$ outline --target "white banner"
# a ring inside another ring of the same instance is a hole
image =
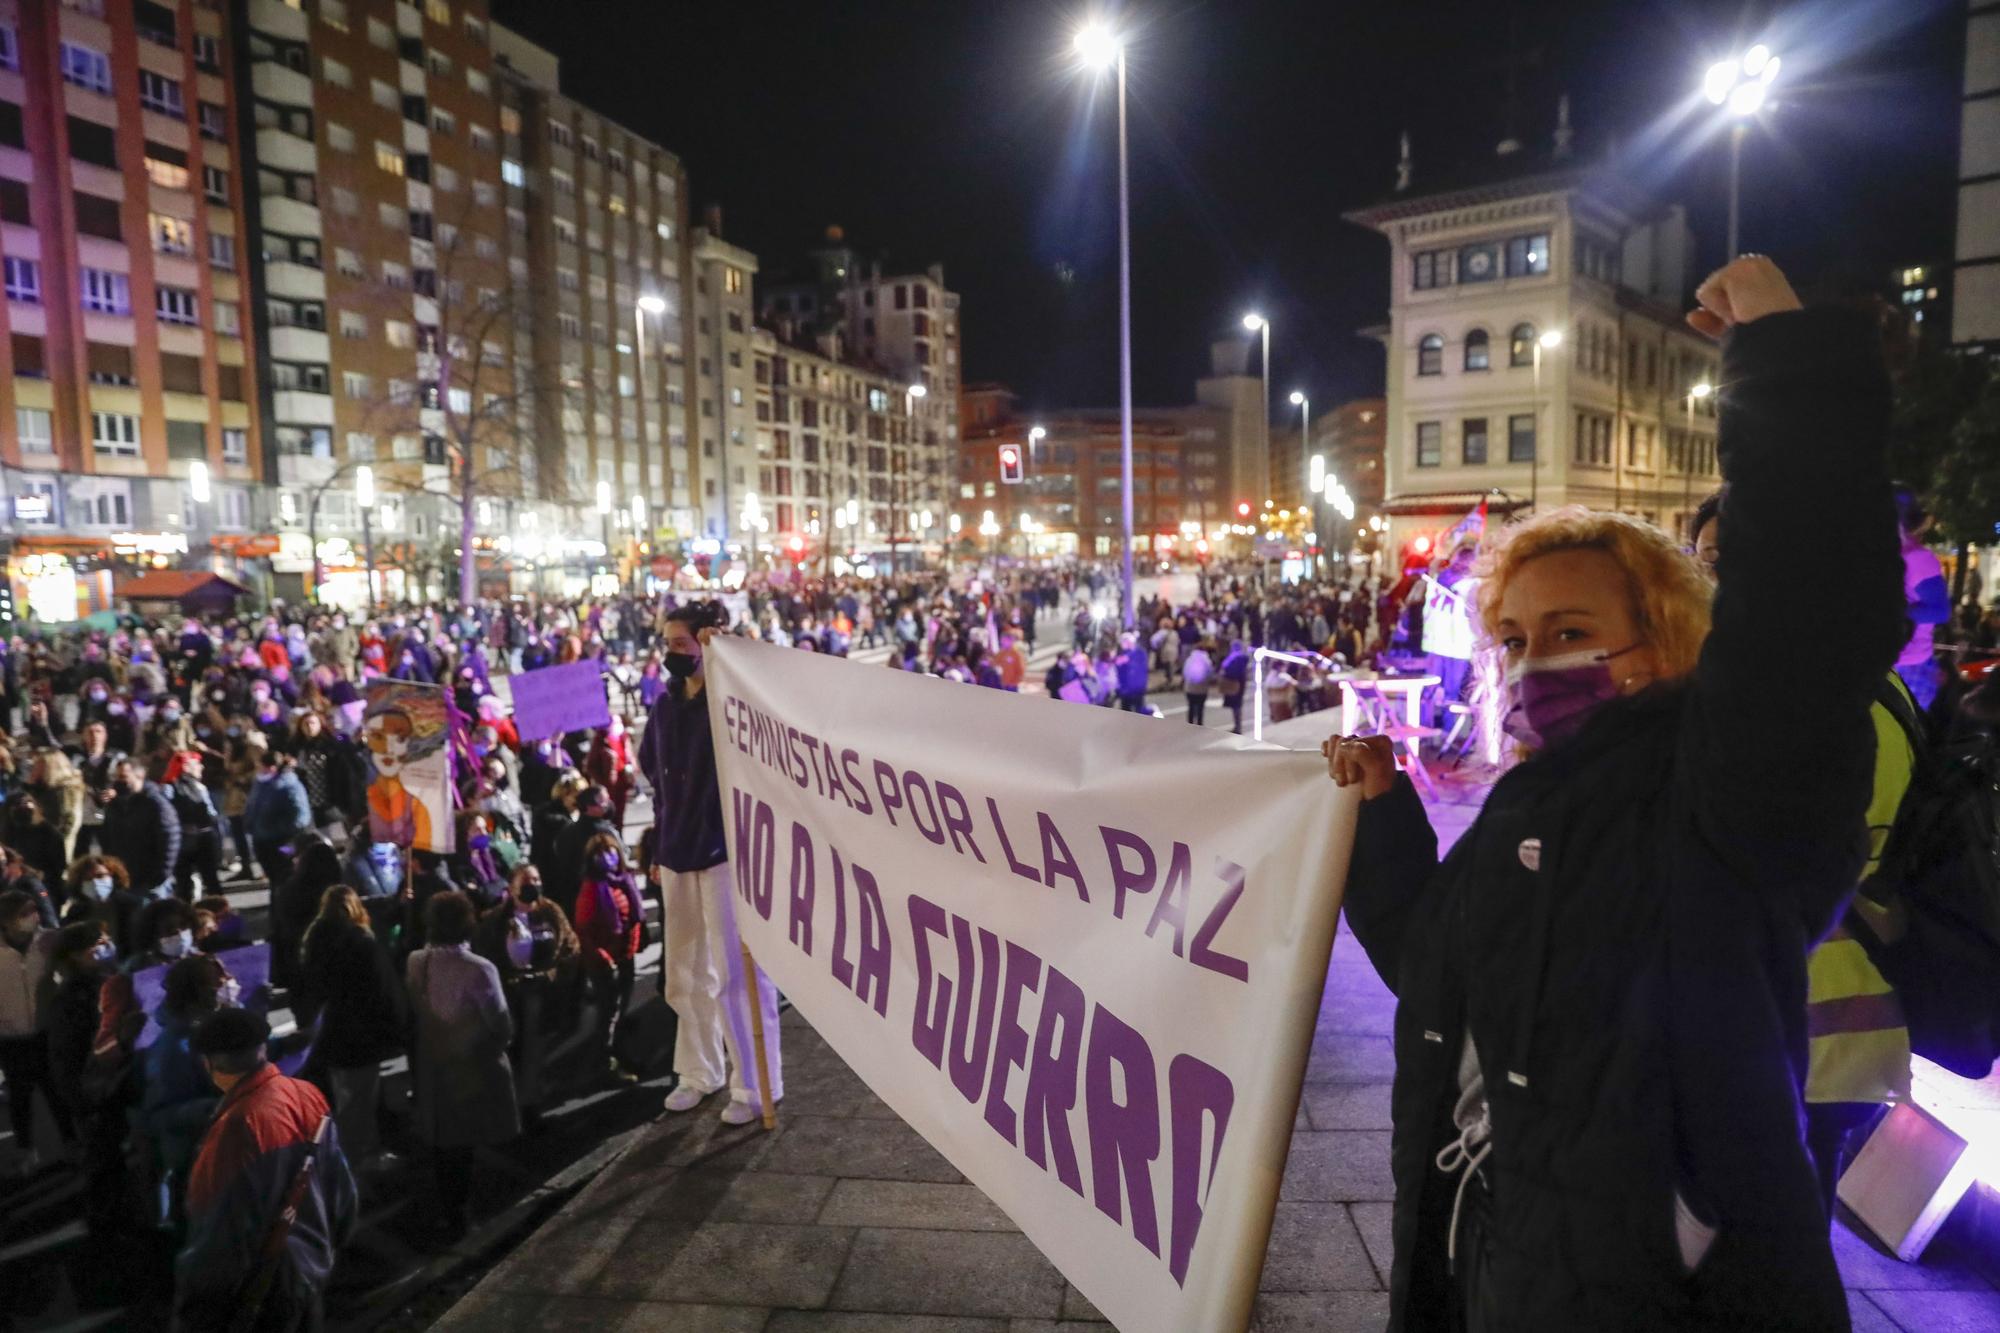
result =
[[[718,636],[707,653],[706,679],[743,936],[755,957],[811,1023],[877,1094],[998,1204],[1098,1309],[1124,1330],[1213,1332],[1247,1327],[1286,1157],[1351,845],[1356,800],[1333,787],[1319,754],[1260,748],[1218,731],[979,688]]]

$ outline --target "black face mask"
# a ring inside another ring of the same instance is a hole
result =
[[[542,886],[538,883],[525,883],[517,890],[517,898],[523,905],[531,905],[539,901],[542,896]]]
[[[685,680],[693,676],[700,669],[700,658],[696,655],[670,652],[664,655],[664,665],[668,673],[676,680]]]

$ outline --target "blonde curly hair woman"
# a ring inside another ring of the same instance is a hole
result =
[[[1336,737],[1325,747],[1334,780],[1363,791],[1344,910],[1377,969],[1396,992],[1391,1328],[1836,1329],[1849,1322],[1815,1174],[1800,1137],[1800,1086],[1806,1068],[1806,955],[1858,878],[1873,771],[1872,694],[1905,638],[1898,535],[1882,460],[1889,396],[1873,325],[1850,311],[1805,311],[1770,261],[1746,256],[1704,283],[1692,324],[1724,339],[1720,441],[1733,522],[1713,602],[1699,570],[1665,535],[1632,518],[1567,508],[1528,520],[1497,550],[1479,600],[1481,627],[1504,661],[1511,698],[1507,725],[1529,756],[1496,783],[1476,821],[1442,862],[1423,806],[1380,739]],[[1811,641],[1812,671],[1784,672],[1785,655]],[[1797,578],[1797,552],[1813,550],[1813,578]]]

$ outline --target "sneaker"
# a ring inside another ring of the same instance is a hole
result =
[[[761,1119],[761,1111],[757,1106],[749,1102],[732,1100],[719,1115],[723,1124],[733,1126],[745,1125]]]
[[[665,1099],[664,1106],[666,1111],[673,1113],[683,1113],[695,1108],[709,1095],[686,1085],[681,1085],[673,1090]]]

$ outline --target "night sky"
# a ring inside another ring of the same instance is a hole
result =
[[[1492,153],[1507,124],[1511,73],[1517,137],[1545,151],[1559,93],[1570,93],[1579,155],[1616,154],[1621,173],[1689,209],[1708,266],[1722,261],[1727,148],[1687,107],[1707,62],[1763,38],[1783,55],[1782,99],[1745,147],[1744,248],[1771,253],[1804,281],[1885,282],[1890,268],[1950,256],[1963,7],[1957,0],[1817,0],[1777,5],[1695,0],[1544,0],[1540,3],[1323,0],[1135,0],[1122,6],[1129,39],[1136,396],[1141,405],[1189,402],[1211,338],[1235,334],[1243,311],[1256,307],[1274,319],[1274,399],[1303,386],[1319,408],[1381,388],[1381,349],[1354,333],[1387,313],[1387,243],[1339,216],[1391,191],[1399,130],[1412,133],[1417,186]],[[833,222],[854,246],[904,268],[939,262],[962,299],[966,379],[1011,384],[1031,409],[1116,403],[1115,133],[1109,89],[1075,70],[1068,43],[1084,6],[1045,0],[494,0],[494,15],[560,55],[564,90],[679,153],[690,170],[692,205],[721,204],[726,237],[757,252],[767,271],[787,271]]]

